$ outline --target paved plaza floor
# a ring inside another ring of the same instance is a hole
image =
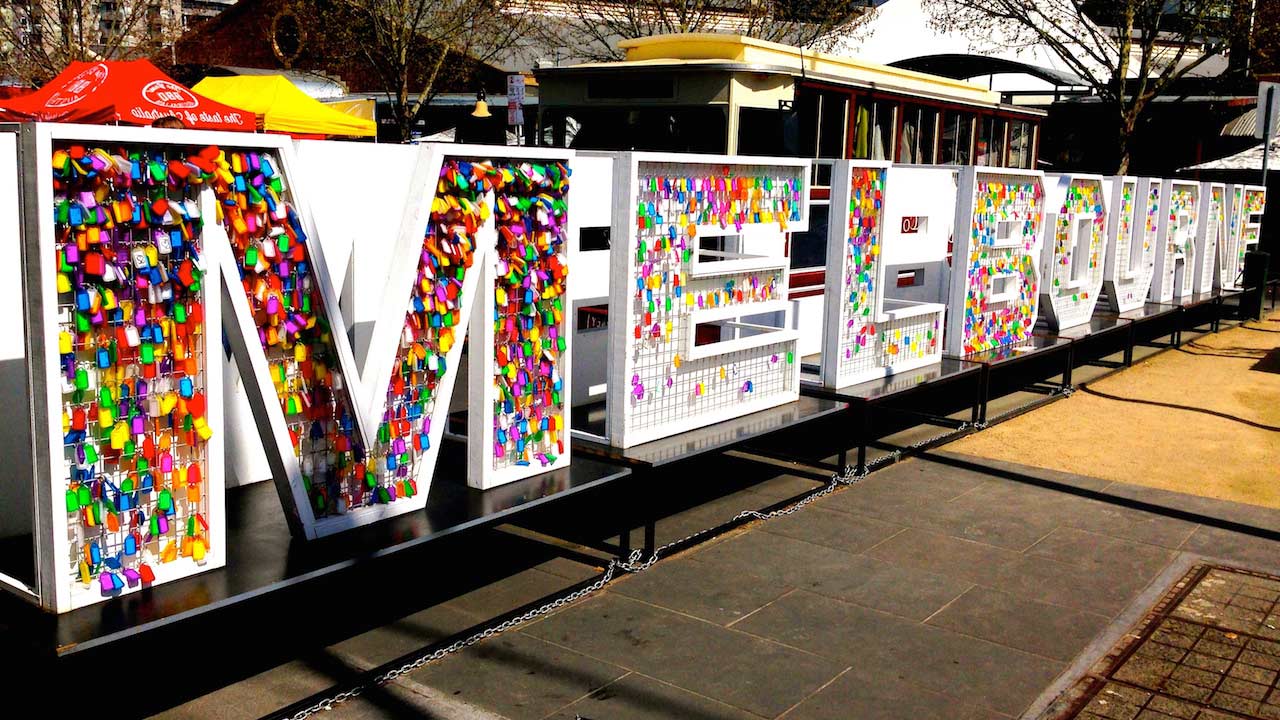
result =
[[[982,459],[987,471],[963,466],[970,458],[943,454],[898,463],[786,517],[757,522],[662,561],[643,573],[622,578],[587,599],[402,676],[390,685],[344,703],[325,717],[555,718],[600,720],[757,718],[976,719],[1036,717],[1144,617],[1151,606],[1196,563],[1206,560],[1262,571],[1280,570],[1280,547],[1262,539],[1018,482],[1018,478],[1039,478],[1266,528],[1280,528],[1280,512]],[[591,576],[597,568],[557,559],[175,708],[167,717],[255,717],[324,689],[346,674],[373,667]],[[672,516],[659,523],[659,543],[816,487],[813,481],[776,473],[746,490]],[[730,458],[700,471],[735,472]]]

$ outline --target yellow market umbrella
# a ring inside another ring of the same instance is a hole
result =
[[[256,114],[263,118],[264,129],[269,132],[279,132],[298,135],[353,136],[376,137],[376,124],[372,121],[355,117],[329,107],[305,94],[281,75],[243,75],[239,76],[205,78],[193,87],[196,92],[210,98]]]

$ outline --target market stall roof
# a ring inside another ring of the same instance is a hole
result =
[[[125,61],[74,62],[47,84],[29,95],[0,101],[0,121],[25,121],[70,122],[96,124],[117,123],[148,126],[160,117],[177,117],[188,128],[219,130],[253,131],[256,127],[253,113],[203,97],[174,81],[146,60]]]
[[[308,96],[281,75],[244,75],[225,77],[208,77],[196,84],[193,89],[209,97],[244,108],[263,116],[265,130],[296,135],[319,136],[376,136],[376,126],[374,122],[349,115],[326,105]]]

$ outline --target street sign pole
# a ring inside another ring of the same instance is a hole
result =
[[[507,76],[507,119],[508,126],[512,127],[517,139],[517,144],[523,144],[523,133],[524,117],[523,110],[525,99],[525,82],[522,74],[512,74]]]
[[[1264,117],[1263,136],[1264,140],[1263,149],[1262,173],[1261,186],[1266,187],[1269,168],[1269,160],[1272,135],[1272,123],[1276,120],[1273,116],[1273,104],[1275,97],[1276,87],[1272,85],[1266,90],[1266,101],[1264,111]]]

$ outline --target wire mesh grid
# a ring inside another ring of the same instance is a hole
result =
[[[58,274],[56,307],[64,430],[63,463],[66,491],[68,556],[66,570],[74,583],[87,587],[97,578],[104,596],[154,580],[153,566],[185,558],[201,563],[213,544],[209,531],[209,497],[203,486],[209,468],[203,424],[206,384],[207,333],[203,321],[206,289],[199,282],[203,248],[197,199],[199,188],[170,176],[168,156],[158,149],[124,148],[112,151],[62,143],[55,145],[55,255]]]

